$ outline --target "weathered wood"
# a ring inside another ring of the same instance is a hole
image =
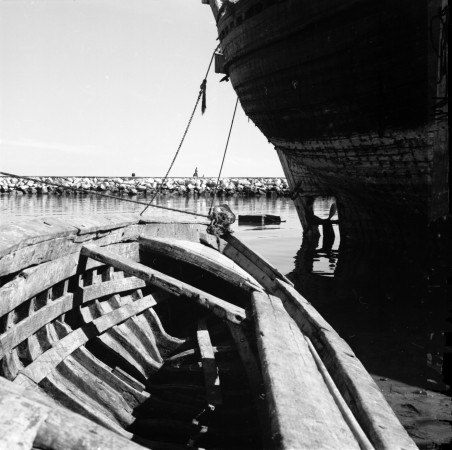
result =
[[[267,403],[271,420],[272,437],[275,448],[288,449],[346,449],[359,449],[359,445],[348,427],[324,383],[302,334],[296,324],[286,311],[278,298],[255,292],[252,296],[252,305],[255,319],[258,347],[266,390]]]
[[[341,413],[359,444],[362,450],[374,450],[373,446],[359,424],[345,401],[341,395],[335,384],[314,347],[307,336],[304,336],[312,355],[323,378]]]
[[[230,321],[234,323],[240,324],[246,321],[246,314],[243,309],[232,304],[191,286],[172,277],[123,257],[110,251],[98,248],[94,245],[82,246],[81,255],[95,259],[106,264],[111,265],[144,280],[145,282],[156,286],[177,296],[184,296],[209,309],[216,315],[222,319]]]
[[[4,449],[22,449],[27,450],[32,448],[36,436],[47,416],[43,410],[43,406],[36,403],[28,401],[18,395],[11,395],[0,388],[0,447]]]
[[[143,392],[145,388],[144,384],[137,380],[128,373],[124,371],[121,367],[116,366],[113,370],[113,374],[124,382],[138,391],[139,391],[145,394],[143,395],[147,395],[149,394]]]
[[[21,276],[16,277],[11,281],[0,288],[0,317],[11,311],[25,301],[31,298],[62,281],[76,274],[79,261],[79,254],[73,254],[51,261],[47,262],[35,267],[32,267],[21,272]],[[127,255],[127,257],[138,260],[138,243],[132,242],[133,243],[116,244],[111,246],[117,253]],[[90,260],[87,269],[97,267],[101,265],[98,261]]]
[[[112,369],[97,358],[84,347],[81,347],[72,353],[72,357],[81,364],[95,376],[110,386],[121,395],[131,408],[134,408],[141,404],[149,398],[149,393],[143,391],[144,386],[140,385],[135,388],[129,382],[125,382],[117,373],[118,372],[113,373]]]
[[[0,377],[0,432],[2,448],[15,449],[48,448],[54,450],[138,450],[144,448],[134,443],[83,417],[55,404],[49,399],[33,391],[25,390],[5,380]]]
[[[265,390],[261,370],[257,361],[255,352],[253,351],[249,337],[245,333],[242,329],[231,324],[229,324],[229,329],[237,348],[239,354],[245,369],[249,384],[249,387],[252,393],[253,402],[257,412],[264,443],[267,447],[271,441],[271,437],[269,431],[269,417],[266,413],[266,405]]]
[[[245,271],[231,260],[219,252],[199,243],[188,241],[183,241],[178,239],[150,238],[142,236],[139,238],[140,248],[145,250],[164,255],[173,259],[191,264],[228,282],[249,292],[256,290],[262,290],[262,287]]]
[[[272,280],[278,278],[282,280],[291,285],[293,285],[277,268],[264,258],[245,244],[235,236],[232,234],[227,234],[222,238],[229,244],[224,248],[223,253],[228,257],[228,249],[231,247],[235,249],[241,253],[252,262],[259,266]]]
[[[285,308],[303,332],[309,337],[335,383],[362,428],[374,447],[390,450],[395,449],[415,449],[416,446],[391,409],[380,390],[348,345],[315,309],[312,305],[297,292],[293,287],[282,281],[276,280],[277,284],[281,293]]]
[[[129,354],[143,369],[144,374],[147,376],[157,371],[161,365],[161,361],[154,360],[149,354],[145,345],[132,333],[130,331],[126,324],[131,319],[127,318],[127,319],[109,329],[108,334],[120,344]],[[122,311],[124,308],[133,306],[135,302],[124,305],[114,310],[109,304],[109,300],[101,303],[96,300],[94,307],[101,316],[105,316],[107,314],[112,314],[117,311]]]
[[[0,350],[0,360],[3,356],[2,351],[5,353],[8,352],[33,334],[38,330],[67,311],[73,308],[73,293],[69,293],[56,300],[51,302],[28,317],[24,319],[11,328],[5,333],[0,336],[1,347]]]
[[[241,252],[235,248],[231,246],[226,246],[222,253],[232,260],[246,271],[251,274],[256,281],[267,290],[271,289],[274,285],[273,278],[266,273],[258,262],[252,261],[246,256]]]
[[[56,371],[64,378],[63,383],[69,382],[76,387],[77,391],[81,391],[89,397],[91,405],[98,410],[104,415],[118,422],[124,428],[130,425],[134,419],[132,415],[133,410],[127,403],[123,397],[111,387],[102,380],[89,371],[75,359],[70,355],[56,367]]]
[[[215,406],[223,404],[220,385],[219,371],[215,359],[214,349],[213,349],[209,334],[205,321],[200,320],[198,324],[197,339],[201,357],[206,393],[206,402],[211,405]]]
[[[84,303],[92,300],[122,292],[141,288],[145,286],[145,284],[143,280],[133,277],[128,277],[130,278],[115,279],[92,285],[86,286],[75,292],[74,295],[78,303]]]
[[[162,363],[163,360],[158,349],[155,338],[152,332],[152,330],[145,318],[141,315],[134,315],[120,326],[125,328],[125,332],[134,336],[141,344],[144,348],[144,351],[154,360],[158,363]],[[122,298],[118,295],[115,295],[107,302],[115,308],[123,306],[124,304],[133,302],[133,300],[128,296]],[[142,294],[140,290],[138,293],[140,299],[142,298]]]
[[[159,352],[163,358],[170,354],[186,341],[183,339],[176,338],[170,335],[165,331],[157,314],[153,309],[148,309],[143,312],[142,315],[146,320],[151,328],[153,335],[155,336],[156,342]],[[159,293],[153,293],[154,297],[157,298]]]
[[[54,399],[56,402],[72,411],[82,415],[84,417],[88,418],[98,424],[101,425],[126,437],[131,437],[131,435],[122,429],[118,422],[114,419],[112,415],[100,410],[98,406],[88,393],[86,393],[75,384],[55,371],[47,375],[40,383],[40,385],[47,395]]]
[[[38,383],[51,372],[57,365],[74,351],[94,337],[104,332],[117,324],[138,313],[155,305],[155,301],[149,296],[138,300],[132,304],[126,305],[121,308],[96,319],[82,327],[72,332],[62,339],[56,342],[53,347],[45,352],[26,368],[22,370],[22,374],[28,378]],[[14,381],[20,382],[19,377]]]

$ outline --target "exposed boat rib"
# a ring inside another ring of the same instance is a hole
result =
[[[246,321],[246,315],[243,309],[191,286],[187,284],[169,276],[106,250],[99,248],[93,244],[82,246],[81,255],[82,255],[116,267],[144,280],[148,283],[156,286],[177,296],[185,296],[206,307],[219,317],[230,321],[237,324],[241,324]]]
[[[213,405],[214,407],[223,403],[220,386],[219,371],[215,359],[215,355],[210,338],[206,323],[203,319],[198,322],[197,339],[200,352],[206,391],[206,401],[209,405]]]
[[[155,305],[155,301],[149,296],[138,300],[132,304],[128,305],[96,319],[82,327],[72,332],[64,338],[55,343],[53,347],[45,352],[22,371],[22,374],[38,383],[53,370],[54,367],[75,350],[86,343],[92,338],[106,331],[115,325],[138,313]],[[21,378],[20,375],[16,378],[15,382],[19,383]]]

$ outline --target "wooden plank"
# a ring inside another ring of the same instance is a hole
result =
[[[55,343],[53,347],[46,351],[33,362],[20,372],[37,383],[38,383],[45,377],[62,361],[74,351],[94,337],[104,332],[117,324],[138,313],[155,305],[155,302],[151,296],[147,296],[121,308],[94,320],[82,327],[72,332],[62,339]]]
[[[5,333],[0,336],[1,347],[0,352],[0,360],[3,356],[2,351],[5,353],[11,350],[48,323],[70,310],[73,306],[73,293],[67,293],[62,297],[49,303],[35,313],[19,322]]]
[[[96,284],[91,285],[81,288],[74,293],[77,303],[85,303],[92,300],[122,292],[124,292],[141,288],[145,286],[144,280],[134,277],[127,277],[129,278],[115,279]]]
[[[148,376],[157,371],[161,366],[161,360],[159,361],[152,358],[146,347],[130,330],[127,326],[127,322],[129,322],[130,318],[127,319],[108,330],[108,334],[116,340],[143,369],[144,373]],[[109,306],[109,301],[100,302],[96,301],[94,307],[102,317],[108,314],[112,314],[117,311],[125,311],[127,315],[127,307],[132,307],[136,302],[131,303],[121,306],[114,310],[110,304]]]
[[[255,319],[258,347],[266,390],[267,403],[271,420],[271,429],[274,447],[282,449],[359,449],[359,445],[349,429],[320,374],[302,333],[285,310],[280,299],[255,292],[252,296],[252,305]]]
[[[241,253],[247,258],[254,263],[264,271],[272,280],[277,278],[282,280],[291,285],[293,285],[278,269],[263,257],[249,247],[232,234],[228,234],[222,237],[229,244],[224,248],[223,252],[227,257],[228,253],[228,247],[232,247]]]
[[[198,321],[197,339],[201,357],[206,393],[206,402],[211,405],[215,406],[223,404],[220,384],[219,371],[215,359],[214,349],[213,349],[208,330],[204,320]]]
[[[0,377],[0,401],[7,403],[9,407],[0,407],[0,433],[2,443],[12,442],[5,448],[12,449],[46,448],[56,450],[139,450],[143,447],[83,417],[55,404],[48,398],[33,391],[26,390]],[[131,433],[122,432],[130,439]],[[14,447],[15,440],[21,445]]]
[[[314,347],[307,336],[304,336],[312,355],[323,378],[327,386],[344,418],[359,444],[360,448],[363,450],[374,450],[373,446],[359,424],[345,401],[341,395],[335,384]]]
[[[143,316],[136,315],[130,318],[118,327],[125,329],[124,330],[125,333],[132,336],[139,341],[141,347],[143,347],[143,351],[158,363],[162,363],[163,360],[158,349],[156,341],[151,329],[148,323]],[[124,304],[133,302],[133,301],[130,295],[121,298],[119,295],[115,295],[106,302],[114,308],[122,307]],[[139,298],[142,298],[141,289],[138,293]]]
[[[70,356],[96,377],[119,393],[130,406],[132,408],[134,408],[148,399],[150,395],[146,392],[143,392],[144,386],[139,387],[139,391],[128,384],[130,383],[125,383],[122,379],[112,372],[112,368],[103,363],[84,347],[83,346],[75,350]],[[66,329],[66,335],[72,331],[68,325],[56,320],[55,325],[56,330],[60,327]]]
[[[262,286],[268,291],[273,293],[271,290],[274,285],[273,279],[264,271],[262,266],[257,264],[246,257],[245,255],[235,248],[231,246],[226,246],[223,251],[225,255],[236,263],[246,271],[252,275],[256,279],[258,283]]]
[[[256,408],[257,413],[265,447],[271,442],[271,437],[269,431],[269,417],[266,413],[266,402],[264,385],[261,370],[251,345],[250,340],[246,333],[240,328],[229,324],[229,329],[235,343],[246,372],[249,384],[249,387],[252,393],[253,402]]]
[[[390,450],[398,448],[415,449],[416,445],[401,424],[376,384],[356,356],[350,347],[324,319],[307,300],[302,297],[293,287],[282,281],[278,280],[276,282],[282,295],[285,308],[303,332],[309,337],[335,383],[360,425],[374,447]]]
[[[91,244],[82,247],[81,254],[85,256],[115,267],[144,280],[147,283],[158,287],[177,296],[184,296],[207,308],[223,320],[228,320],[233,323],[242,324],[247,320],[245,310],[226,301],[216,297],[167,275],[126,258],[107,250],[101,249]]]
[[[164,358],[168,355],[173,353],[178,347],[185,343],[185,340],[183,339],[176,338],[170,335],[165,331],[157,314],[153,309],[149,309],[140,314],[146,319],[146,320],[149,325],[156,340],[156,344],[160,354]],[[154,297],[158,297],[158,293],[154,293]]]
[[[25,400],[17,396],[8,395],[1,391],[0,397],[0,447],[4,449],[18,450],[22,449],[27,450],[32,448],[36,436],[40,427],[41,427],[47,416],[43,410],[42,406]]]
[[[128,435],[111,415],[106,415],[104,411],[100,411],[89,395],[84,393],[79,387],[57,373],[57,371],[49,374],[41,381],[40,385],[47,395],[48,395],[58,403],[72,411],[81,415],[108,429],[121,434]]]
[[[76,387],[74,395],[79,396],[79,393],[83,393],[84,397],[88,397],[88,400],[83,398],[84,403],[89,403],[103,415],[117,421],[124,429],[134,421],[132,414],[133,410],[121,395],[101,379],[88,370],[70,355],[56,367],[56,372],[62,376],[61,382],[68,386],[67,382]]]
[[[86,217],[80,216],[61,219],[54,217],[34,219],[2,226],[2,232],[0,236],[0,276],[17,271],[29,266],[39,264],[78,251],[78,239],[81,235],[85,235],[87,240],[98,239],[98,245],[129,240],[129,228],[133,228],[139,219],[135,218],[128,218],[118,215],[116,216],[96,216]],[[107,242],[100,234],[110,235]]]
[[[145,349],[143,356],[130,340],[128,336],[116,328],[116,326],[111,326],[104,332],[99,334],[95,339],[101,343],[104,348],[118,365],[125,364],[125,366],[131,368],[134,372],[134,376],[138,376],[140,379],[144,380],[160,369],[161,364],[148,358]],[[96,305],[91,305],[80,310],[85,323],[89,323],[107,316],[107,313],[104,314]],[[121,307],[114,311],[125,311]]]
[[[140,248],[145,250],[164,255],[173,259],[191,264],[232,284],[249,292],[264,289],[249,274],[231,260],[219,252],[197,242],[185,241],[177,239],[161,238],[150,238],[142,236],[139,238]]]
[[[25,301],[50,288],[59,282],[64,280],[76,274],[79,262],[79,254],[77,253],[44,263],[38,266],[23,270],[20,275],[0,288],[0,318],[11,311]],[[139,256],[138,249],[138,242],[111,245],[116,252],[138,260]],[[87,269],[94,268],[103,265],[97,261],[91,260],[88,264]]]

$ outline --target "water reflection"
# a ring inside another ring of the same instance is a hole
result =
[[[413,243],[413,248],[405,248],[377,246],[348,246],[344,242],[337,251],[319,245],[319,238],[304,239],[296,258],[295,268],[290,275],[297,288],[350,344],[369,371],[425,388],[440,390],[445,390],[442,372],[442,356],[446,346],[445,336],[448,303],[447,298],[447,279],[449,275],[451,248],[447,233],[434,233],[429,241]],[[327,259],[331,270],[327,271],[328,278],[315,266],[319,259]]]

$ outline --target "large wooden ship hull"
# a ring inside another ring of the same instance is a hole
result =
[[[448,2],[426,0],[385,2],[365,0],[332,1],[276,0],[242,0],[234,1],[202,0],[211,5],[217,24],[222,54],[221,70],[228,75],[245,112],[275,147],[290,185],[303,227],[309,229],[312,197],[321,195],[336,196],[341,232],[344,236],[358,237],[378,227],[386,233],[383,222],[427,224],[448,212],[447,44]]]
[[[92,450],[202,448],[207,449],[412,449],[416,447],[372,379],[346,343],[276,269],[231,234],[219,240],[205,233],[206,223],[161,222],[130,217],[78,218],[70,220],[46,219],[3,226],[0,235],[0,449]]]

